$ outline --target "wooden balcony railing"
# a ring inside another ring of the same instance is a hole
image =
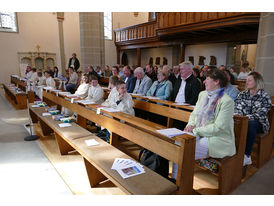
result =
[[[158,27],[159,29],[163,28],[189,24],[197,23],[205,21],[214,20],[222,18],[235,16],[243,14],[245,14],[245,12],[159,12],[157,17],[158,21]]]
[[[153,21],[149,22],[136,25],[123,28],[115,30],[115,42],[120,42],[124,41],[142,39],[147,38],[156,37],[156,21]]]
[[[144,42],[148,42],[152,38],[155,40],[163,36],[172,35],[187,32],[200,31],[212,29],[219,29],[219,33],[222,27],[232,27],[244,25],[257,25],[257,27],[259,23],[260,13],[258,12],[157,12],[157,16],[155,21],[149,22],[128,27],[115,30],[115,41],[116,45],[130,44],[139,43]]]

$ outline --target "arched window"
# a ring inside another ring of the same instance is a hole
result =
[[[105,39],[112,40],[112,12],[104,12],[104,35]]]
[[[0,12],[0,31],[11,32],[17,32],[17,24],[16,13],[14,12]]]

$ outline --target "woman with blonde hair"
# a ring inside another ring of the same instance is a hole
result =
[[[270,97],[264,90],[264,84],[263,77],[257,72],[252,72],[247,76],[246,85],[246,90],[242,91],[237,97],[235,101],[235,113],[241,115],[248,116],[249,119],[248,124],[248,130],[247,134],[245,154],[244,161],[244,165],[248,165],[252,164],[250,155],[256,138],[257,133],[267,133],[269,129],[268,113],[272,105]]]

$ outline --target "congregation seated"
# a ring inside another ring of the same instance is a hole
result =
[[[76,86],[78,80],[78,76],[76,72],[75,72],[73,67],[69,67],[69,79],[67,83],[66,84],[66,89],[67,91],[72,93],[74,90]]]
[[[80,84],[75,93],[75,95],[79,96],[81,98],[86,98],[88,96],[89,84],[89,79],[87,74],[86,74],[82,76]]]
[[[120,81],[122,78],[119,72],[119,67],[117,66],[112,66],[111,71],[111,76],[117,76],[119,79]]]
[[[238,78],[238,74],[235,72],[233,67],[232,66],[229,70],[232,75],[233,75],[235,80],[239,79]]]
[[[82,71],[78,71],[76,72],[78,77],[77,80],[77,82],[75,88],[76,90],[78,88],[81,83],[82,79]]]
[[[137,79],[136,80],[135,86],[133,92],[135,94],[137,94],[146,95],[147,91],[148,91],[152,84],[152,80],[146,75],[142,67],[137,67],[134,71],[134,75]]]
[[[128,93],[132,93],[134,89],[136,81],[137,78],[135,77],[134,76],[131,71],[131,68],[129,66],[125,66],[123,67],[123,71],[122,82],[123,80],[126,84],[127,90]]]
[[[31,78],[33,72],[32,71],[32,67],[31,66],[27,66],[24,76],[24,78],[28,80],[29,79]]]
[[[158,80],[154,82],[146,94],[148,96],[152,96],[157,97],[163,100],[168,100],[170,97],[172,90],[172,84],[168,79],[168,73],[164,71],[159,71],[157,75]]]
[[[34,82],[37,78],[38,77],[36,68],[32,68],[32,74],[30,78],[29,79],[30,82]]]
[[[180,76],[180,70],[178,65],[174,65],[176,66],[173,66],[173,71],[169,76],[169,81],[173,82],[172,83],[173,89],[175,85],[175,83]]]
[[[92,76],[96,76],[98,79],[98,75],[92,66],[88,66],[85,73],[88,74],[89,80],[90,82],[92,78]]]
[[[46,80],[46,87],[48,87],[56,89],[56,84],[49,71],[45,71],[44,73]]]
[[[53,78],[61,78],[62,76],[62,75],[57,66],[55,66],[53,72]]]
[[[200,78],[200,75],[199,66],[195,66],[193,69],[193,75],[196,79],[197,77],[197,79],[200,83],[201,87],[200,88],[202,91],[202,87],[203,83]]]
[[[230,96],[233,100],[234,102],[236,98],[239,93],[239,91],[236,87],[232,85],[230,81],[231,77],[231,74],[229,70],[224,70],[225,73],[228,79],[228,84],[225,89],[225,93]]]
[[[111,75],[111,71],[109,66],[107,65],[106,64],[104,71],[103,72],[103,76],[106,77],[110,77]]]
[[[153,82],[157,80],[157,72],[155,72],[152,66],[153,65],[147,64],[145,68],[145,73],[152,81]]]
[[[51,77],[54,77],[54,73],[51,69],[50,66],[47,66],[45,70],[46,71],[48,71],[50,73]]]
[[[44,75],[43,77],[43,74],[42,69],[39,69],[37,73],[37,77],[34,81],[32,87],[32,89],[39,98],[42,99],[42,88],[40,87],[45,86],[46,86],[46,79]]]
[[[123,70],[124,66],[123,65],[119,65],[118,67],[119,71],[119,76],[122,78],[124,74],[123,75]]]
[[[242,64],[241,71],[238,76],[238,79],[241,80],[246,80],[248,76],[249,72],[250,73],[249,63],[250,62],[246,61]]]
[[[176,82],[172,93],[171,100],[180,103],[187,103],[193,105],[197,102],[198,97],[200,90],[200,83],[193,75],[193,66],[191,62],[187,61],[185,61],[179,65],[180,67],[180,77]]]
[[[88,95],[86,99],[92,101],[96,104],[102,104],[104,100],[103,99],[104,95],[104,91],[100,85],[98,83],[98,78],[95,76],[93,76],[92,75],[91,80],[90,86],[88,91]]]
[[[248,165],[252,164],[251,157],[250,157],[253,146],[256,139],[256,135],[260,133],[267,133],[270,127],[268,117],[268,113],[272,105],[270,97],[264,90],[264,84],[263,77],[257,72],[252,72],[247,76],[246,85],[246,90],[242,91],[237,97],[235,101],[235,113],[240,114],[238,115],[248,116],[249,119],[248,124],[248,129],[247,134],[245,154],[244,161],[244,165]]]
[[[107,99],[101,104],[104,106],[119,110],[119,111],[133,115],[135,114],[133,107],[134,103],[130,94],[127,93],[126,89],[126,85],[123,81],[119,80],[117,76],[112,76],[109,81],[110,83],[111,91]]]
[[[205,81],[206,91],[200,92],[198,100],[195,108],[191,114],[187,125],[183,131],[192,132],[196,138],[195,160],[210,157],[217,158],[221,158],[234,155],[236,152],[234,132],[234,122],[233,118],[234,108],[234,103],[232,99],[226,94],[225,95],[224,89],[227,83],[227,79],[225,74],[223,71],[216,69],[212,69],[211,71],[207,72],[207,76]],[[173,163],[173,170],[172,177],[176,179],[177,173],[177,165]]]

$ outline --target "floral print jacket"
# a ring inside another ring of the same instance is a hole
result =
[[[270,97],[264,90],[259,90],[256,95],[251,96],[249,90],[245,90],[238,95],[235,101],[235,113],[240,114],[238,115],[248,116],[249,120],[255,120],[259,121],[262,125],[264,133],[267,133],[269,129],[268,113],[272,105]]]

